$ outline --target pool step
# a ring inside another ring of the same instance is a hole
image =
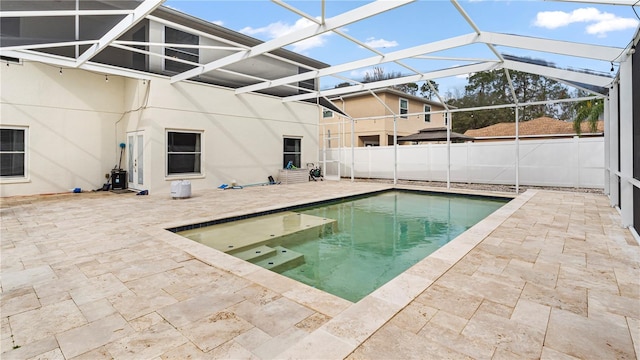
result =
[[[245,261],[253,262],[254,263],[263,259],[276,255],[277,250],[271,247],[264,245],[242,251],[231,254]]]
[[[277,272],[281,272],[290,269],[294,268],[305,263],[304,256],[303,254],[290,250],[280,246],[277,246],[273,248],[276,252],[274,255],[257,261],[250,261],[255,264],[272,271]]]
[[[242,252],[259,246],[272,244],[285,245],[290,241],[300,242],[314,239],[328,232],[335,232],[338,228],[337,221],[332,219],[288,211],[274,214],[220,224],[212,226],[183,231],[177,233],[190,239],[221,251],[231,254]]]

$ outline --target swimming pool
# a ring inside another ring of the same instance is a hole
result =
[[[261,266],[306,284],[354,302],[358,301],[447,243],[506,203],[507,199],[400,191],[391,191],[370,196],[344,200],[201,228],[178,232],[179,234]]]

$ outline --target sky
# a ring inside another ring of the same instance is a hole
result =
[[[458,2],[480,30],[624,48],[629,44],[638,27],[640,6],[598,5],[583,3],[551,1],[524,1],[469,0]],[[456,36],[472,33],[473,29],[450,1],[421,0],[341,28],[340,32],[382,52],[387,53]],[[264,41],[270,40],[310,25],[311,21],[273,2],[266,0],[167,0],[164,5]],[[328,33],[288,46],[287,49],[332,65],[337,65],[373,56],[376,54],[334,33]],[[409,68],[421,71],[429,71],[472,63],[460,59],[496,59],[486,45],[476,44],[429,55],[446,57],[450,60],[410,59],[402,62],[405,66],[394,64],[382,64],[385,73],[399,72],[405,75],[413,74]],[[587,69],[610,75],[617,73],[617,63],[611,73],[611,63],[501,47],[497,49],[502,53],[547,60],[562,68]],[[369,3],[365,1],[327,0],[324,9],[325,17],[330,18]],[[321,88],[329,88],[349,79],[360,81],[366,72],[372,73],[373,68],[363,68],[321,80]],[[437,79],[441,93],[462,93],[467,82],[465,76]],[[319,0],[286,1],[286,4],[319,19],[323,11]]]

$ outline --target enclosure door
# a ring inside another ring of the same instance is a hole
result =
[[[128,181],[128,187],[137,190],[142,190],[145,188],[144,175],[144,135],[143,131],[138,131],[134,132],[127,133],[127,151],[128,167],[127,171]]]

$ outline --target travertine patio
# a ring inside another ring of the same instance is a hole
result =
[[[168,232],[165,228],[390,188],[387,184],[327,182],[257,187],[234,190],[195,191],[191,199],[172,200],[167,193],[142,196],[98,192],[2,199],[1,276],[1,359],[104,359],[269,358],[365,359],[458,358],[631,359],[640,356],[640,248],[629,231],[620,227],[620,217],[604,195],[529,190],[426,259],[356,304],[317,290]]]

